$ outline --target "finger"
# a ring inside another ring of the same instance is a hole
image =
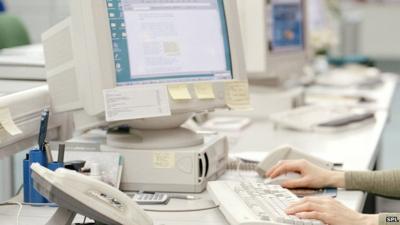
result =
[[[324,199],[326,198],[323,197],[305,197],[303,198],[298,201],[291,203],[288,207],[288,208],[293,207],[307,203],[313,203],[321,205],[324,203]]]
[[[271,178],[274,178],[280,175],[285,174],[289,172],[301,172],[303,166],[300,161],[285,161],[281,163],[270,175]]]
[[[290,189],[299,188],[307,187],[307,180],[305,178],[301,178],[299,179],[289,180],[282,183],[281,185],[282,187]]]
[[[285,161],[280,161],[277,163],[268,170],[265,175],[267,176],[265,177],[270,177],[270,176],[277,168],[281,166],[281,164]]]
[[[319,220],[326,224],[328,223],[328,215],[326,213],[311,211],[313,212],[304,212],[298,213],[295,215],[301,219],[312,219]]]
[[[293,206],[288,207],[285,211],[287,214],[292,215],[303,212],[309,212],[313,211],[320,212],[323,210],[323,206],[320,204],[319,204],[312,202],[303,202],[305,203]]]

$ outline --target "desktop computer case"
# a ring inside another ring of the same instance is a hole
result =
[[[228,159],[228,142],[225,136],[214,135],[206,138],[204,144],[198,146],[174,149],[141,150],[123,149],[107,146],[101,146],[101,151],[109,151],[121,153],[124,158],[124,166],[120,188],[125,191],[141,191],[172,192],[195,193],[200,193],[205,189],[208,181],[215,180],[225,173]]]

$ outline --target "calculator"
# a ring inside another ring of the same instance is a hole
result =
[[[167,204],[169,200],[169,198],[168,194],[164,193],[154,193],[138,192],[140,193],[135,193],[132,198],[137,204],[142,205],[152,205],[163,204]]]

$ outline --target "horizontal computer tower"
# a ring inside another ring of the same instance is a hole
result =
[[[125,191],[140,191],[175,192],[198,193],[203,191],[206,187],[208,181],[215,180],[225,173],[228,157],[228,145],[226,137],[217,135],[213,135],[205,138],[205,142],[199,146],[173,149],[141,150],[123,149],[109,146],[101,146],[101,151],[110,151],[122,154],[124,161],[124,166],[120,188]]]

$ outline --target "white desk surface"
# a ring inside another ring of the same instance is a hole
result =
[[[258,118],[253,120],[252,125],[247,128],[237,136],[237,143],[232,148],[231,152],[252,151],[267,151],[277,146],[284,144],[290,144],[309,153],[326,159],[331,161],[344,163],[344,170],[365,170],[372,169],[376,161],[377,156],[379,152],[379,143],[389,116],[387,110],[382,110],[377,113],[377,119],[376,123],[357,129],[345,132],[324,134],[318,133],[308,133],[292,131],[281,129],[274,129],[273,125],[266,119]],[[227,223],[218,209],[204,211],[183,213],[158,213],[148,212],[154,218],[155,224],[176,225],[202,225],[206,224],[215,225],[225,225]],[[20,225],[44,224],[54,212],[55,208],[34,207],[24,206],[20,220]],[[339,190],[337,199],[352,209],[360,211],[363,207],[365,199],[365,193],[358,191],[349,191]],[[178,209],[193,209],[207,207],[213,205],[208,199],[207,193],[202,193],[202,200],[191,201],[175,200],[171,200],[168,206],[160,208],[165,210]],[[379,105],[389,108],[396,85],[395,80],[389,77],[384,86],[376,90],[370,90],[378,100]],[[2,225],[12,225],[16,224],[16,220],[17,206],[8,206],[4,207],[0,207],[0,220]]]

